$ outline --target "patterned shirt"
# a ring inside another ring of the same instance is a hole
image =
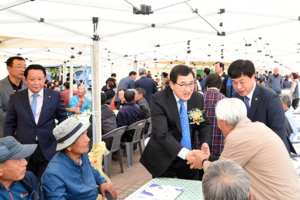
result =
[[[222,132],[219,128],[217,124],[217,120],[216,116],[215,109],[217,102],[225,98],[226,98],[223,94],[218,91],[214,89],[209,89],[204,94],[204,107],[205,113],[209,120],[211,124],[211,142],[209,146],[210,148],[210,152],[211,154],[216,156],[220,156],[223,150],[224,146],[225,137],[224,137]]]
[[[21,90],[22,90],[23,80],[21,80],[19,86],[17,86],[13,83],[11,81],[9,78],[8,76],[8,79],[10,83],[11,84],[15,94],[17,92]]]

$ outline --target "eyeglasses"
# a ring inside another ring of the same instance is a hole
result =
[[[191,88],[194,87],[194,83],[186,84],[182,84],[174,83],[180,86],[182,88],[180,89],[185,89],[189,87]]]

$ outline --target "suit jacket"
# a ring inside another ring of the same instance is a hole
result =
[[[116,96],[115,101],[119,101],[120,99],[118,95],[118,91],[121,89],[133,89],[135,88],[134,84],[134,80],[129,76],[126,77],[120,80],[119,84],[117,88]]]
[[[141,99],[136,102],[140,107],[141,109],[141,113],[140,118],[143,119],[149,119],[147,118],[151,117],[151,113],[150,108],[146,100],[144,99],[146,98],[143,98]]]
[[[288,151],[294,152],[295,151],[289,139],[286,134],[285,119],[285,115],[279,95],[269,88],[264,87],[256,83],[256,87],[253,93],[253,96],[251,101],[251,105],[249,119],[253,122],[257,121],[263,123],[271,129],[281,138],[285,145]],[[240,99],[244,102],[244,97],[240,96],[236,91],[232,96]]]
[[[163,174],[170,166],[173,160],[175,160],[178,154],[183,147],[181,144],[182,134],[180,119],[176,100],[172,90],[169,85],[167,88],[152,95],[151,119],[152,121],[152,135],[141,157],[140,161],[153,176],[157,177]],[[199,132],[198,137],[202,145],[204,143],[210,144],[211,137],[210,134],[210,123],[204,113],[205,121],[200,123],[200,125],[194,124],[190,124],[191,143],[193,149],[197,149],[195,133],[197,129]],[[187,102],[187,112],[194,108],[203,109],[204,102],[202,94],[194,91],[191,97]]]
[[[147,76],[142,76],[141,78],[134,83],[136,89],[137,88],[139,87],[145,89],[146,91],[146,96],[144,97],[148,103],[150,108],[151,106],[151,96],[155,93],[157,92],[157,87],[154,80],[151,78],[145,77]]]
[[[286,151],[285,147],[281,140],[276,136],[272,130],[262,123],[258,122],[252,122],[245,116],[236,126],[234,130],[226,137],[224,149],[220,157],[220,160],[228,159],[233,161],[241,166],[247,173],[250,179],[250,186],[253,196],[253,200],[281,199],[298,200],[300,196],[300,186],[297,174],[292,163],[289,155]],[[209,166],[210,162],[206,161],[203,166],[204,172]]]
[[[3,132],[5,120],[6,114],[8,107],[9,98],[11,94],[14,94],[14,91],[12,86],[7,75],[7,77],[1,80],[0,83],[0,137],[1,139],[4,135],[4,132]],[[27,86],[23,80],[22,90],[27,88]]]
[[[228,95],[226,95],[226,91],[228,78],[229,76],[223,72],[223,74],[221,76],[223,83],[222,81],[222,85],[220,91],[224,96],[228,97]]]
[[[67,112],[63,103],[59,92],[50,89],[44,88],[44,98],[41,112],[38,123],[37,125],[33,116],[29,101],[28,94],[28,89],[19,92],[10,96],[10,99],[5,122],[4,129],[4,136],[13,136],[16,129],[18,130],[15,136],[16,140],[23,144],[34,144],[37,136],[39,144],[45,158],[49,161],[55,155],[56,151],[57,142],[52,132],[55,127],[55,119],[57,119],[59,123],[67,119]]]

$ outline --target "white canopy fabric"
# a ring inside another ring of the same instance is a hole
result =
[[[299,54],[300,50],[299,1],[289,0],[284,1],[274,0],[216,0],[212,1],[198,0],[185,1],[181,0],[112,0],[108,1],[102,0],[41,0],[37,1],[21,0],[0,0],[0,35],[8,37],[0,38],[0,59],[4,61],[3,55],[9,56],[8,52],[17,53],[16,48],[29,48],[22,52],[39,50],[28,55],[30,60],[37,59],[50,60],[55,64],[70,59],[70,47],[75,47],[74,53],[86,48],[86,54],[75,56],[74,64],[90,64],[90,52],[89,47],[92,43],[93,33],[92,17],[99,18],[98,31],[100,38],[100,52],[102,60],[110,63],[123,62],[134,63],[135,59],[139,63],[149,63],[163,61],[186,60],[188,50],[190,50],[189,61],[218,61],[231,62],[238,59],[248,59],[254,62],[255,67],[269,69],[278,67],[283,71],[297,71],[300,61]],[[147,15],[133,15],[133,7],[140,8],[141,4],[151,5],[153,14]]]

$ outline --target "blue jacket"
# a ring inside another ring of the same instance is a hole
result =
[[[158,91],[157,88],[155,81],[151,78],[145,77],[147,76],[142,76],[140,79],[135,82],[134,81],[135,88],[139,88],[138,87],[142,88],[146,90],[146,96],[144,97],[148,103],[149,107],[151,107],[151,98],[152,94],[156,93]]]
[[[85,97],[85,101],[84,105],[82,105],[79,109],[81,113],[82,113],[87,110],[89,104],[90,106],[91,111],[92,109],[91,104],[91,100],[89,98]],[[69,102],[69,108],[77,107],[77,103],[78,104],[80,100],[78,96],[79,95],[76,95],[72,97]],[[74,114],[74,112],[70,112],[70,115]]]
[[[15,136],[15,139],[22,144],[35,144],[36,136],[38,136],[39,145],[45,158],[50,161],[56,152],[57,141],[53,134],[53,130],[55,127],[55,118],[60,123],[66,119],[67,119],[67,112],[61,98],[61,94],[58,92],[50,89],[44,88],[44,98],[41,113],[39,119],[38,124],[36,124],[30,105],[28,95],[28,89],[22,90],[15,94],[11,95],[8,108],[6,115],[6,120],[4,126],[4,136],[14,136],[15,131],[17,128],[17,132]]]
[[[92,166],[88,158],[88,154],[86,153],[81,156],[82,160],[82,164],[80,165],[73,160],[63,152],[58,152],[53,158],[48,165],[41,179],[42,184],[45,194],[47,200],[94,200],[97,198],[98,192],[97,186],[99,186],[103,183],[108,181]]]
[[[283,84],[282,77],[279,73],[277,77],[277,79],[274,74],[271,74],[268,79],[267,86],[268,88],[270,84],[270,88],[274,90],[275,92],[280,91],[281,91],[282,88],[283,90]]]
[[[133,89],[135,88],[134,81],[130,76],[128,76],[120,80],[117,90],[116,95],[115,101],[119,101],[120,100],[118,96],[118,91],[121,89]]]
[[[207,77],[208,76],[204,76],[200,84],[202,89],[203,93],[206,92],[206,88],[205,81]]]
[[[24,178],[20,181],[19,181],[24,187],[27,191],[28,192],[29,200],[44,200],[44,196],[40,186],[40,184],[37,178],[32,172],[28,171],[27,171]],[[4,187],[0,184],[0,199],[11,199],[11,197],[10,195]],[[14,200],[19,200],[24,199],[21,197],[22,193],[22,192],[17,190],[13,192],[14,188],[15,187],[11,187],[9,188]],[[18,193],[17,194],[19,195],[12,195],[14,194]],[[28,195],[26,194],[25,194],[26,196]]]

